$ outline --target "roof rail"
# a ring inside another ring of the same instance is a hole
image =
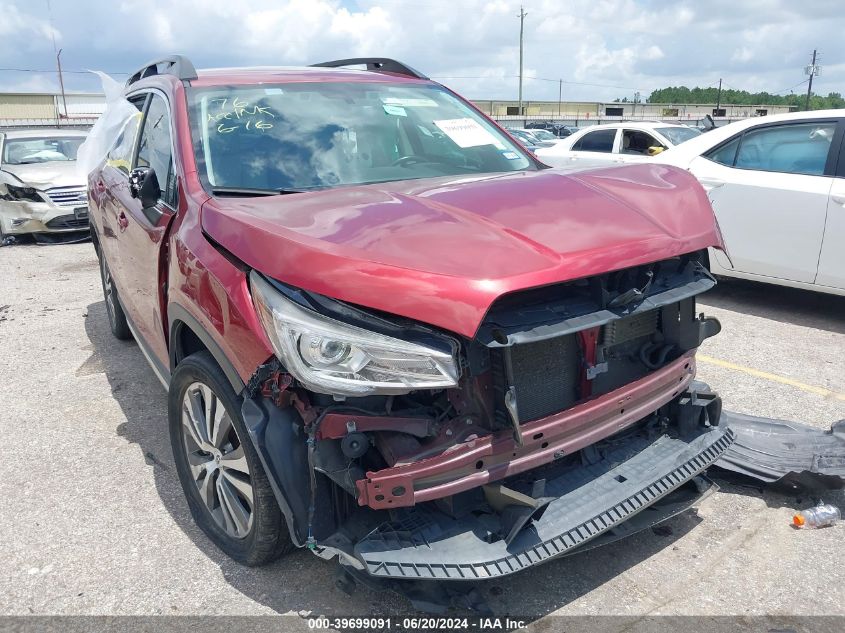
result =
[[[197,73],[191,61],[184,56],[180,55],[174,55],[151,61],[145,64],[138,70],[130,76],[126,83],[126,87],[146,77],[162,74],[167,74],[176,76],[180,81],[189,81],[197,78]]]
[[[408,66],[395,60],[388,58],[353,58],[348,59],[329,61],[311,65],[314,67],[321,67],[338,68],[348,66],[361,65],[365,65],[368,71],[395,73],[421,79],[429,79],[428,77]]]

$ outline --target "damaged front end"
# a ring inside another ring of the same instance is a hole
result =
[[[473,339],[461,339],[412,322],[368,312],[252,275],[255,304],[280,359],[261,367],[248,386],[242,412],[296,542],[375,578],[470,579],[507,575],[586,545],[616,539],[687,509],[713,487],[702,473],[731,447],[735,432],[719,425],[722,402],[701,383],[694,383],[696,347],[721,329],[717,320],[695,314],[695,296],[715,285],[700,251],[656,263],[504,296],[494,303]],[[389,349],[390,341],[403,342],[394,352]]]
[[[86,239],[89,234],[88,203],[86,188],[81,185],[64,186],[65,177],[57,178],[56,183],[38,181],[22,180],[27,174],[26,168],[37,170],[39,175],[45,168],[44,164],[32,166],[24,165],[16,167],[18,175],[9,171],[12,166],[0,171],[0,235],[16,235],[33,234],[38,242],[66,242]]]

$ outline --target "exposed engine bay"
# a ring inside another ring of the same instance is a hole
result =
[[[475,339],[458,341],[462,373],[458,388],[411,392],[403,395],[338,399],[298,388],[293,379],[278,366],[268,366],[252,387],[293,418],[304,472],[310,472],[307,537],[317,542],[361,505],[377,511],[411,507],[430,502],[446,508],[463,493],[481,494],[481,487],[550,464],[571,460],[582,450],[598,451],[595,444],[629,429],[662,428],[665,432],[678,433],[675,409],[695,375],[694,352],[703,339],[719,332],[719,321],[695,315],[695,295],[715,284],[703,263],[703,252],[648,265],[507,296],[492,306]],[[321,499],[342,499],[342,504],[327,513],[317,511]],[[413,326],[385,318],[383,327],[401,329],[414,337]],[[322,516],[335,518],[321,530]],[[544,496],[538,487],[533,498]]]

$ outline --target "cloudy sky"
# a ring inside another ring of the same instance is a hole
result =
[[[57,89],[56,73],[21,72],[9,69],[54,70],[54,46],[63,49],[62,62],[65,70],[101,69],[120,78],[154,56],[177,52],[188,55],[197,67],[244,65],[301,65],[329,59],[372,55],[398,58],[472,98],[517,98],[519,1],[511,0],[0,0],[0,91],[43,91]],[[673,0],[525,0],[525,99],[557,99],[560,78],[565,100],[609,100],[672,85],[712,86],[722,77],[726,87],[784,93],[807,91],[803,71],[815,47],[820,51],[823,74],[814,82],[815,93],[845,92],[845,47],[841,43],[845,11],[843,0],[754,0]],[[96,90],[99,82],[80,71],[65,74],[66,90]]]

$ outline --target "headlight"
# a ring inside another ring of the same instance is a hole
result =
[[[8,200],[20,201],[24,200],[36,202],[44,202],[38,194],[35,188],[24,186],[19,186],[11,184],[6,184],[7,195],[3,196]]]
[[[260,319],[278,357],[288,372],[312,391],[334,395],[359,396],[374,394],[403,394],[414,390],[457,386],[460,371],[454,354],[423,345],[405,341],[340,322],[298,305],[275,289],[257,273],[252,272],[250,278],[253,300]]]

